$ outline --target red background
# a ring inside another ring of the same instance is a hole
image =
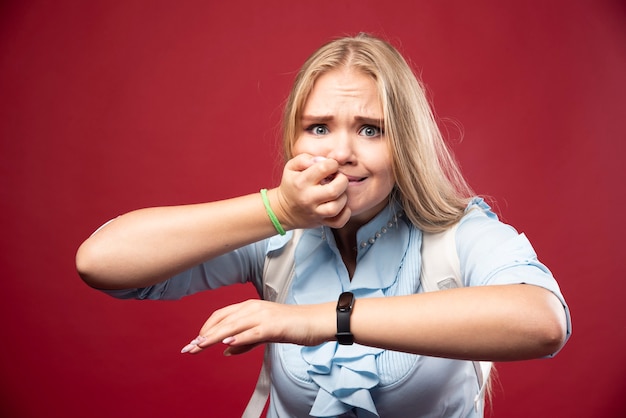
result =
[[[626,411],[626,347],[624,258],[620,241],[626,232],[623,221],[626,94],[626,7],[617,0],[496,2],[440,1],[226,1],[4,1],[0,6],[0,274],[1,280],[0,416],[7,417],[113,417],[238,416],[254,385],[262,350],[240,357],[222,358],[220,346],[198,357],[177,354],[213,309],[254,295],[251,288],[240,286],[194,296],[178,302],[118,301],[87,288],[74,272],[74,250],[97,226],[113,216],[140,207],[198,202],[234,196],[276,184],[280,166],[276,154],[280,110],[295,73],[308,54],[331,37],[365,31],[389,38],[412,62],[426,83],[439,117],[470,182],[479,193],[494,197],[503,219],[525,232],[559,280],[573,312],[574,332],[569,343],[556,359],[500,364],[493,406],[494,417],[619,417]]]

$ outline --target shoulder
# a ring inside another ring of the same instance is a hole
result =
[[[465,281],[475,284],[503,284],[507,282],[526,282],[526,277],[530,283],[532,277],[551,277],[550,271],[538,260],[537,255],[532,245],[524,233],[520,233],[512,226],[500,221],[487,204],[481,199],[474,199],[468,207],[466,214],[461,221],[456,236],[456,247]]]
[[[478,244],[488,247],[493,247],[504,241],[511,239],[519,235],[516,229],[510,225],[500,221],[497,215],[486,202],[482,198],[476,197],[471,200],[465,209],[465,213],[459,223],[456,236],[457,249],[461,250],[464,247],[469,246],[474,247]]]

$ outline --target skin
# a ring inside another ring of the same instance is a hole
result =
[[[379,122],[383,118],[374,82],[354,70],[339,69],[324,74],[317,81],[304,107],[302,130],[295,144],[296,157],[286,163],[280,186],[267,192],[271,206],[285,229],[308,228],[326,225],[333,228],[340,252],[349,273],[353,273],[356,261],[353,249],[357,230],[384,207],[393,185],[387,144]],[[503,285],[455,289],[407,296],[356,300],[350,327],[358,343],[419,354],[471,360],[518,360],[541,357],[557,351],[563,343],[566,333],[565,313],[559,300],[549,291],[532,285]],[[276,234],[257,193],[232,199],[195,205],[143,209],[123,215],[105,226],[83,243],[76,254],[77,271],[86,283],[97,288],[113,289],[150,286],[211,258]],[[195,338],[181,351],[195,354],[212,345],[222,343],[227,344],[226,355],[239,354],[265,342],[286,342],[304,345],[316,345],[336,338],[335,303],[293,306],[258,300],[249,300],[214,311]]]
[[[386,206],[394,185],[390,153],[382,125],[383,114],[375,83],[371,78],[361,73],[344,68],[323,74],[318,78],[303,110],[302,122],[303,130],[294,144],[294,154],[306,153],[324,157],[335,161],[338,165],[337,175],[348,185],[345,190],[346,204],[345,210],[349,210],[351,216],[347,223],[341,228],[334,230],[335,238],[351,278],[356,266],[356,254],[352,249],[356,247],[356,232],[364,224],[370,220]]]

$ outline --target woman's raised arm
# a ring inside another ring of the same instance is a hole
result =
[[[116,289],[148,286],[162,281],[197,264],[247,244],[270,236],[276,233],[265,211],[263,203],[258,193],[216,202],[190,205],[141,209],[122,215],[106,224],[83,243],[78,250],[76,257],[76,265],[81,278],[91,286],[102,289]],[[274,189],[269,196],[276,195]]]
[[[256,193],[240,197],[208,203],[189,205],[141,209],[122,215],[100,228],[79,247],[76,257],[76,265],[80,276],[90,286],[101,289],[119,289],[145,287],[162,281],[197,264],[246,245],[269,237],[277,233],[267,213],[261,196]],[[345,209],[347,181],[344,176],[338,176],[328,184],[320,185],[321,180],[336,172],[338,164],[332,160],[319,160],[304,154],[289,161],[285,167],[280,187],[267,191],[269,203],[285,229],[305,228],[319,225],[342,226],[350,218],[350,212]]]

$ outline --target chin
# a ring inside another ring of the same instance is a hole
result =
[[[377,208],[359,209],[353,209],[349,206],[352,214],[349,222],[364,224],[368,222],[378,214],[382,208],[376,207]]]

